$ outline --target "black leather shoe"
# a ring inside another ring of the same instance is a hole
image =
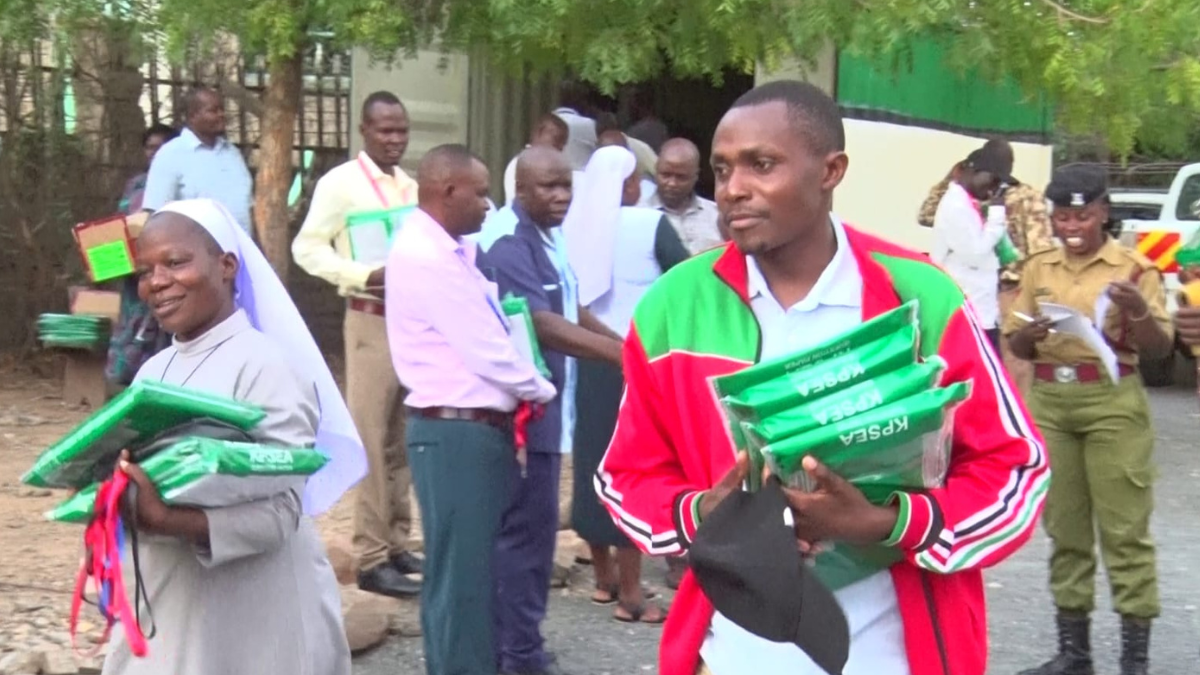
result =
[[[406,551],[391,556],[389,562],[391,566],[403,575],[412,574],[421,574],[423,571],[423,559],[410,552]]]
[[[397,598],[406,598],[419,595],[421,590],[420,582],[407,578],[393,567],[389,562],[364,571],[360,571],[357,576],[357,584],[360,590]]]

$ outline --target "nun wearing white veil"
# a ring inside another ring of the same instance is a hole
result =
[[[616,334],[627,336],[634,310],[641,297],[662,274],[689,256],[676,231],[660,211],[633,206],[641,197],[636,158],[627,148],[615,145],[597,148],[588,163],[580,190],[575,194],[563,225],[569,260],[579,280],[580,303]],[[573,446],[574,493],[572,503],[572,527],[590,545],[597,584],[592,600],[598,604],[617,604],[613,617],[619,621],[661,622],[666,615],[661,609],[647,604],[640,582],[641,554],[615,525],[594,492],[593,477],[613,435],[624,384],[620,369],[601,361],[579,359]],[[615,561],[609,549],[616,546]]]
[[[138,515],[140,566],[157,631],[144,658],[133,657],[119,629],[102,671],[107,675],[258,675],[263,674],[350,675],[350,654],[342,623],[337,581],[310,516],[328,508],[365,473],[365,455],[336,384],[291,299],[257,248],[224,207],[209,199],[170,203],[151,218],[137,245],[138,291],[163,328],[175,336],[172,346],[150,359],[135,378],[155,380],[257,404],[268,415],[252,433],[259,442],[292,447],[317,447],[331,457],[320,473],[270,498],[219,508],[202,509],[165,505],[138,466],[122,463],[122,468],[138,486]]]

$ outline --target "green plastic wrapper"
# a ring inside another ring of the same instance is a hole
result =
[[[810,349],[786,356],[762,362],[740,371],[714,379],[713,383],[719,399],[738,395],[749,388],[807,368],[813,365],[848,353],[853,350],[885,337],[900,330],[906,326],[916,326],[918,301],[914,299],[895,309],[880,315],[856,327]]]
[[[94,351],[102,351],[107,347],[111,334],[111,322],[108,318],[91,315],[80,315],[47,313],[39,316],[37,323],[39,339],[45,347]]]
[[[351,256],[355,261],[367,264],[381,264],[385,262],[391,241],[399,230],[408,216],[417,208],[414,204],[390,209],[354,212],[346,217],[346,230]]]
[[[542,354],[535,330],[527,299],[510,293],[501,302],[501,307],[510,325],[510,338],[518,353],[533,363],[545,378],[550,378],[551,374]]]
[[[39,487],[80,489],[96,480],[95,469],[98,464],[112,463],[122,449],[133,449],[162,432],[193,420],[211,419],[245,430],[251,429],[265,417],[264,410],[255,406],[197,391],[145,380],[138,380],[41,454],[21,479],[26,484]]]
[[[1200,242],[1195,237],[1187,246],[1177,251],[1175,258],[1178,265],[1185,268],[1192,267],[1200,267]],[[1200,238],[1200,232],[1197,232],[1198,238]]]
[[[312,475],[327,463],[328,458],[318,450],[285,448],[193,437],[184,439],[144,460],[140,465],[167,503],[205,508],[228,506],[264,499],[296,486],[296,477]],[[45,514],[49,520],[72,523],[87,523],[92,517],[98,483],[92,483]]]
[[[761,447],[773,471],[798,488],[811,489],[807,475],[799,466],[804,456],[812,455],[836,473],[860,488],[872,503],[882,504],[897,487],[918,489],[939,486],[949,465],[948,446],[940,440],[930,443],[927,435],[939,436],[953,417],[954,407],[970,395],[969,382],[958,382],[946,387],[930,389],[838,422]]]
[[[916,364],[918,328],[910,323],[871,342],[829,359],[814,363],[801,370],[792,371],[768,381],[748,387],[739,394],[725,397],[721,401],[728,413],[738,422],[755,422],[791,411],[806,409],[827,398],[853,388],[874,378]]]
[[[1019,252],[1013,244],[1008,234],[1006,232],[1001,238],[994,249],[996,255],[1001,266],[1006,266],[1019,261],[1021,257]]]
[[[929,390],[764,448],[764,453],[773,470],[791,487],[807,491],[816,489],[799,465],[804,455],[811,454],[863,492],[870,502],[882,505],[897,491],[919,491],[943,485],[949,467],[956,405],[969,396],[970,383],[960,382],[944,388]],[[817,557],[814,572],[829,587],[836,590],[866,578],[902,560],[903,554],[892,546],[838,544]]]
[[[918,394],[935,386],[945,368],[945,362],[935,357],[929,360],[888,372],[835,393],[771,415],[745,427],[747,433],[764,446],[831,424],[839,423],[887,404]]]

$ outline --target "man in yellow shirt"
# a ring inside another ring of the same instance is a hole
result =
[[[365,148],[355,158],[330,170],[317,182],[306,219],[291,247],[295,261],[302,269],[336,286],[340,295],[348,298],[344,325],[347,403],[368,453],[369,473],[358,486],[353,539],[359,566],[358,585],[363,590],[396,597],[419,595],[421,583],[405,575],[421,573],[421,560],[407,550],[412,523],[411,474],[405,453],[403,395],[390,358],[384,318],[383,294],[387,239],[357,235],[352,242],[347,222],[351,215],[392,210],[397,223],[405,210],[417,203],[417,183],[398,166],[408,145],[410,124],[406,109],[396,96],[388,92],[374,92],[363,103],[360,130]]]

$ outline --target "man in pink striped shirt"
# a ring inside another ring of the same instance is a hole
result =
[[[508,476],[516,463],[512,418],[519,401],[548,402],[557,390],[511,344],[495,286],[474,266],[478,246],[463,236],[479,232],[487,211],[488,171],[463,145],[442,145],[428,152],[418,171],[418,209],[405,222],[392,247],[385,270],[385,295],[388,341],[397,375],[408,392],[407,450],[422,518],[425,549],[424,584],[420,607],[428,674],[495,675],[497,666],[491,633],[493,583],[491,561],[504,505],[510,501]]]

